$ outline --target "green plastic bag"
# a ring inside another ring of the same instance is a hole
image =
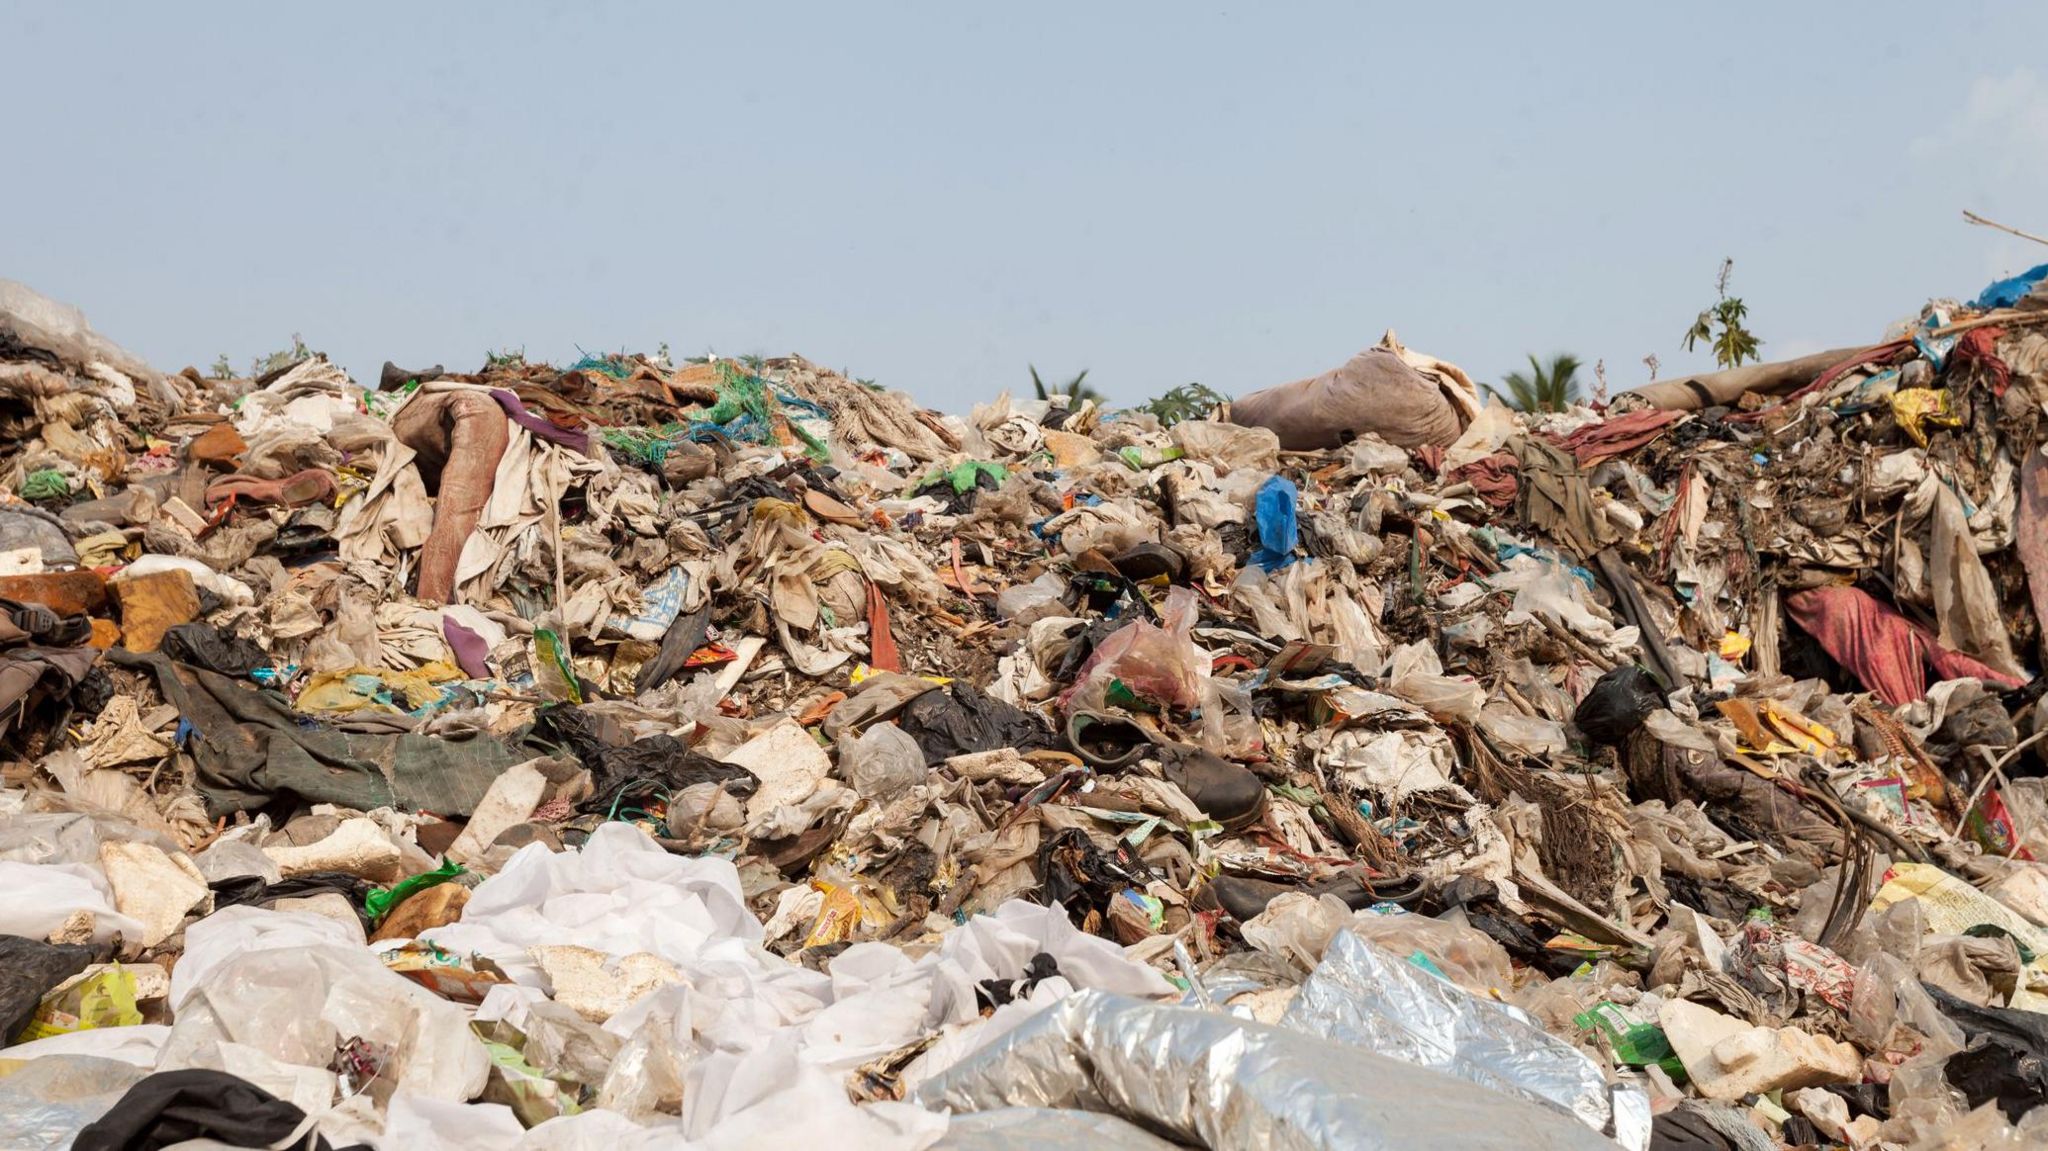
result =
[[[409,877],[388,888],[378,887],[370,889],[364,900],[365,908],[373,924],[381,924],[391,911],[417,892],[446,882],[463,874],[465,870],[460,864],[443,857],[441,865],[434,870]]]
[[[964,493],[977,487],[980,475],[986,474],[999,486],[1008,479],[1008,470],[1000,464],[983,461],[968,460],[947,468],[943,467],[935,469],[926,476],[917,487],[921,488],[943,480],[957,493]]]

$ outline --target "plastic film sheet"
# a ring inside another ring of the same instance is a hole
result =
[[[945,1134],[929,1151],[1013,1151],[1018,1148],[1030,1148],[1034,1151],[1178,1151],[1181,1145],[1149,1133],[1115,1116],[1090,1112],[1017,1107],[954,1117]]]
[[[1480,1086],[1558,1108],[1633,1151],[1643,1151],[1649,1144],[1651,1119],[1648,1097],[1634,1086],[1609,1083],[1602,1069],[1580,1051],[1545,1031],[1512,1007],[1481,998],[1347,930],[1337,935],[1281,1021],[1282,1026],[1448,1074]]]
[[[1113,1114],[1156,1134],[1194,1146],[1235,1151],[1303,1151],[1338,1148],[1371,1151],[1454,1145],[1467,1151],[1560,1151],[1611,1147],[1613,1143],[1561,1112],[1357,1047],[1225,1015],[1085,991],[1069,997],[914,1090],[911,1102],[957,1115],[1014,1106]]]
[[[53,1055],[22,1064],[17,1071],[0,1065],[0,1080],[0,1122],[1,1146],[22,1151],[55,1151],[70,1147],[81,1130],[111,1108],[128,1089],[150,1072],[117,1060],[75,1055]]]

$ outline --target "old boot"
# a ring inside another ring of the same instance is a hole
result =
[[[1163,748],[1163,777],[1182,790],[1197,807],[1227,830],[1239,830],[1257,821],[1266,812],[1267,800],[1264,783],[1248,769],[1197,747]]]
[[[1065,734],[1069,747],[1086,762],[1097,769],[1114,770],[1128,766],[1153,749],[1150,736],[1135,723],[1112,714],[1078,709],[1068,717]]]

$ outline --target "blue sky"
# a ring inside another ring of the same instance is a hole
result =
[[[801,353],[954,410],[1026,382],[1026,362],[1061,377],[1084,367],[1113,398],[1130,402],[1194,379],[1234,395],[1331,367],[1393,327],[1407,343],[1493,381],[1532,351],[1604,359],[1616,389],[1643,382],[1649,352],[1671,373],[1705,363],[1677,346],[1726,255],[1770,358],[1871,339],[1933,295],[1972,295],[1993,276],[2048,259],[2048,249],[1961,223],[1963,208],[2048,234],[2048,6],[1884,3],[1774,5],[1181,5],[525,4],[31,5],[11,11],[12,162],[0,185],[0,273],[84,308],[98,329],[168,370],[227,354],[238,367],[300,334],[362,378],[386,360],[472,369],[492,347],[566,362],[583,349]]]

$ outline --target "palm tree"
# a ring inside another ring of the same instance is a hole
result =
[[[1068,396],[1077,404],[1091,400],[1099,406],[1106,404],[1107,396],[1084,384],[1088,371],[1084,369],[1065,385],[1051,389],[1042,381],[1034,366],[1030,366],[1030,373],[1036,398],[1040,400],[1050,399],[1052,395],[1061,394]]]
[[[1564,411],[1580,398],[1581,386],[1575,375],[1581,363],[1574,355],[1560,353],[1552,357],[1546,366],[1532,354],[1528,356],[1530,372],[1512,371],[1503,376],[1503,388],[1487,384],[1487,389],[1509,407],[1523,412]]]

